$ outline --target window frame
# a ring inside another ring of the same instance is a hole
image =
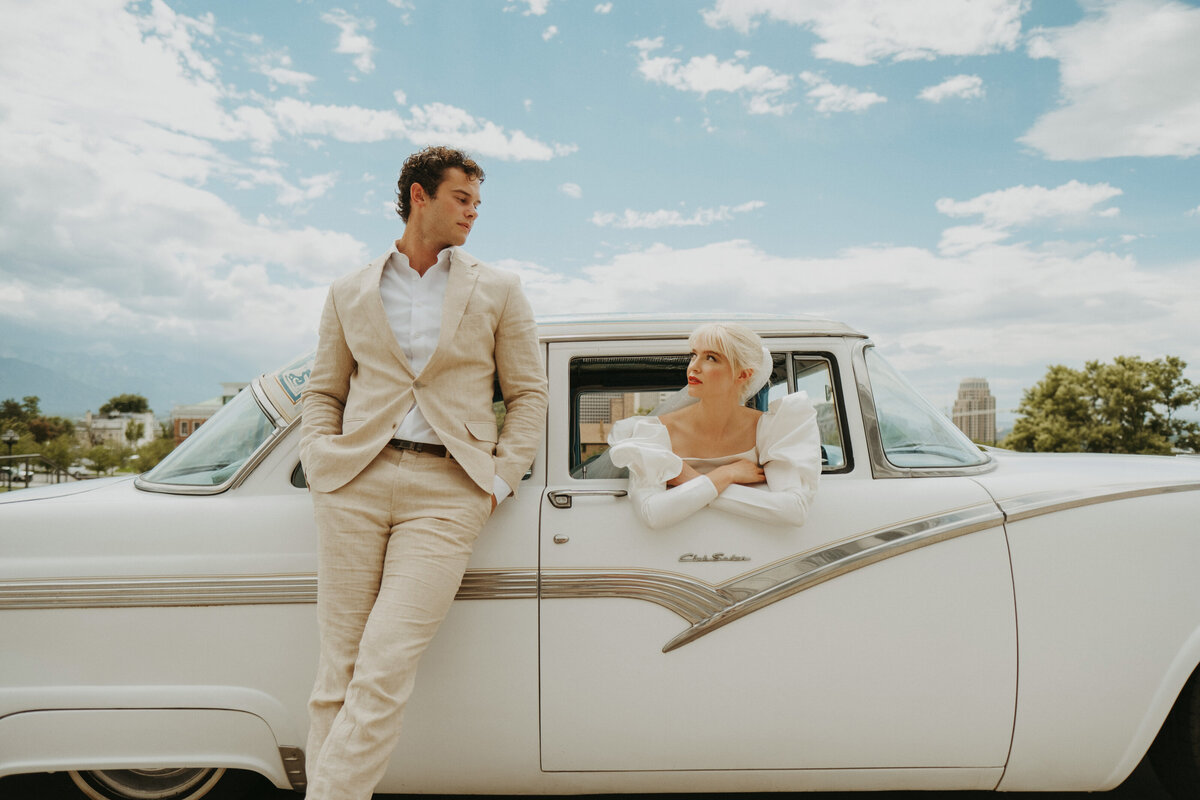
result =
[[[575,476],[574,472],[586,463],[581,454],[577,462],[575,453],[581,453],[581,398],[588,393],[617,393],[679,390],[683,384],[661,389],[625,383],[607,385],[577,384],[575,366],[577,361],[602,361],[606,360],[635,361],[641,359],[677,358],[686,365],[688,354],[676,352],[660,353],[642,352],[638,353],[616,352],[609,354],[591,352],[569,355],[566,360],[568,413],[567,414],[566,467],[573,480],[589,481],[621,478]],[[807,360],[824,362],[833,397],[835,416],[844,462],[842,466],[835,468],[822,467],[822,476],[851,473],[855,466],[845,394],[840,385],[841,373],[837,355],[825,349],[803,349],[792,346],[773,349],[768,341],[767,345],[774,358],[783,357],[786,374],[785,381],[788,395],[796,391],[796,362]]]

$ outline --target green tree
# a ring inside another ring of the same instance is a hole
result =
[[[143,396],[129,393],[111,397],[99,410],[100,415],[105,416],[122,413],[144,413],[149,411],[148,400]]]
[[[70,434],[63,434],[42,444],[40,451],[45,457],[65,470],[70,468],[76,457],[78,448],[74,436]]]
[[[67,419],[55,416],[51,417],[39,416],[28,421],[28,428],[36,442],[43,443],[74,432],[74,423]]]
[[[142,438],[145,431],[145,427],[144,423],[130,419],[126,425],[125,436],[126,440],[129,441],[131,446],[136,445],[137,441]]]
[[[1051,366],[1043,380],[1024,393],[1013,429],[1003,445],[1016,450],[1044,452],[1094,452],[1168,454],[1175,447],[1194,450],[1200,447],[1200,424],[1179,418],[1178,412],[1200,401],[1200,388],[1182,376],[1187,364],[1175,356],[1146,361],[1138,357],[1117,356],[1111,364],[1089,361],[1081,371],[1058,365]]]
[[[12,398],[8,398],[0,403],[0,421],[8,422],[10,424],[24,421],[25,415],[24,408],[21,403]]]
[[[137,451],[139,456],[138,469],[143,471],[151,469],[175,449],[174,439],[169,437],[159,437],[141,446]]]
[[[119,450],[108,445],[100,444],[91,446],[83,454],[92,464],[97,474],[109,474],[123,463],[123,455]]]

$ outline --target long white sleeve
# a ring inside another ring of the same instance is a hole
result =
[[[707,477],[700,476],[678,486],[667,487],[666,482],[682,472],[683,462],[671,449],[669,433],[656,417],[635,417],[618,422],[611,433],[609,456],[615,466],[629,468],[629,496],[638,517],[651,529],[664,528],[679,522],[712,502],[717,496],[717,489]]]
[[[805,391],[781,397],[778,408],[760,419],[757,435],[757,448],[767,481],[766,487],[731,484],[710,504],[713,508],[761,520],[788,526],[800,526],[805,522],[817,489],[821,469],[820,436],[815,411]]]

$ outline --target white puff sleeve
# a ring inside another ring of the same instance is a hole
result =
[[[818,484],[821,470],[820,437],[815,410],[806,393],[802,391],[781,398],[777,409],[762,416],[757,431],[757,450],[766,478],[766,487],[733,484],[727,487],[710,506],[760,520],[796,527],[806,521]]]
[[[629,468],[629,493],[636,514],[649,528],[656,529],[674,525],[712,502],[717,496],[716,488],[707,477],[701,476],[674,487],[667,488],[666,482],[679,475],[683,468],[683,460],[672,451],[669,433],[658,418],[641,416],[624,419],[616,423],[609,436],[611,462],[616,466]]]

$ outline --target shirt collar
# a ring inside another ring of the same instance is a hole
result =
[[[430,271],[437,270],[448,273],[450,268],[452,254],[456,250],[455,246],[449,246],[438,253],[437,262],[425,273],[428,275]],[[408,258],[405,254],[399,252],[394,240],[388,254],[389,255],[388,264],[409,269],[411,268]]]

